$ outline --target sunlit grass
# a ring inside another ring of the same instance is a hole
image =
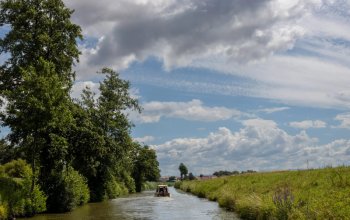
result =
[[[218,202],[220,206],[224,207],[237,213],[244,219],[350,219],[350,167],[338,167],[313,170],[295,171],[288,171],[261,173],[247,174],[220,178],[203,181],[198,180],[194,181],[186,181],[176,184],[177,187],[201,197]]]

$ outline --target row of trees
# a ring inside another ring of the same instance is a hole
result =
[[[213,174],[213,175],[218,177],[222,176],[226,176],[235,175],[249,173],[254,173],[257,171],[251,170],[241,171],[241,172],[234,170],[236,171],[225,171],[221,170],[219,171],[215,171]]]
[[[184,163],[180,163],[179,167],[178,168],[180,172],[180,176],[181,180],[192,180],[196,179],[194,175],[193,174],[188,172],[188,169]],[[236,171],[219,170],[221,171],[215,171],[213,174],[213,175],[218,177],[222,176],[226,176],[242,174],[249,173],[254,173],[257,171],[251,170],[241,171],[241,172],[234,170]],[[201,174],[200,173],[200,177],[202,177],[205,175]],[[169,180],[170,182],[170,177]]]
[[[105,79],[99,84],[100,96],[98,97],[87,87],[83,92],[81,100],[74,100],[69,96],[75,77],[75,73],[72,69],[73,65],[78,62],[79,54],[77,39],[82,39],[81,28],[69,20],[73,11],[67,8],[61,0],[1,0],[0,5],[0,27],[9,31],[0,41],[0,54],[9,57],[0,68],[0,103],[5,110],[1,112],[0,117],[1,126],[6,126],[10,128],[10,132],[6,139],[0,142],[0,162],[4,164],[12,160],[22,158],[29,164],[32,171],[29,198],[38,185],[47,197],[46,206],[49,211],[67,211],[79,205],[73,197],[78,193],[72,191],[66,176],[73,176],[88,186],[90,201],[99,201],[117,196],[122,193],[140,191],[142,184],[145,180],[157,180],[159,176],[159,169],[155,152],[147,147],[134,142],[130,136],[131,123],[124,112],[128,110],[141,111],[137,100],[131,97],[129,93],[129,82],[122,80],[116,72],[107,68],[101,69],[101,74],[105,74]]]

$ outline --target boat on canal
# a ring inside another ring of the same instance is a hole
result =
[[[168,191],[168,186],[166,185],[158,185],[156,190],[155,195],[157,197],[170,197],[170,193]]]

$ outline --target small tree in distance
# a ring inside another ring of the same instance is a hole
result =
[[[195,180],[197,178],[192,174],[194,173],[190,172],[188,177],[190,181],[191,180]]]
[[[182,180],[187,176],[188,172],[188,170],[186,166],[182,163],[179,165],[179,168],[181,179]]]

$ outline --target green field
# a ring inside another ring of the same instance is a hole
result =
[[[204,181],[199,180],[178,182],[175,187],[213,201],[217,201],[219,205],[235,212],[243,219],[350,219],[350,167],[339,167],[335,168],[327,168],[314,170],[292,171],[286,171],[258,173],[223,177]]]

